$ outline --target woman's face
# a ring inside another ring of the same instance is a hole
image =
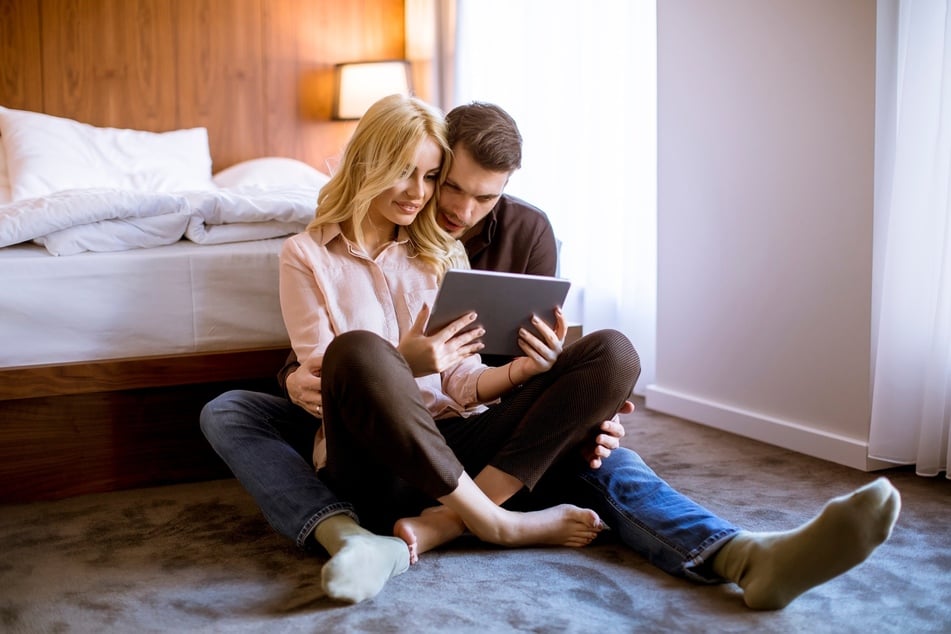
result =
[[[373,225],[379,227],[396,225],[403,226],[410,225],[434,193],[443,157],[442,149],[432,138],[426,138],[417,148],[409,173],[373,199],[370,205],[368,217]]]

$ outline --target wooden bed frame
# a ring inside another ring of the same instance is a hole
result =
[[[240,388],[272,392],[277,389],[276,374],[288,356],[287,348],[186,355],[0,369],[0,503],[21,502],[156,485],[228,477],[229,471],[213,452],[199,429],[199,414],[204,404],[227,389]]]
[[[293,157],[326,171],[327,160],[337,155],[354,127],[352,123],[330,121],[333,64],[345,61],[404,58],[406,4],[401,0],[329,1],[286,0],[8,0],[0,3],[0,105],[71,118],[95,125],[159,131],[199,126],[208,127],[215,172],[247,159],[265,156]],[[0,369],[0,503],[51,499],[80,494],[230,476],[200,432],[198,415],[204,403],[230,388],[276,390],[275,374],[286,358],[287,348],[276,348]]]

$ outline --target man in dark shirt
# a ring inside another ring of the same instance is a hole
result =
[[[664,482],[630,449],[618,447],[624,431],[616,417],[600,426],[602,432],[581,450],[583,458],[565,459],[554,465],[534,489],[512,500],[514,508],[535,509],[567,502],[595,510],[619,540],[668,573],[703,583],[735,582],[744,589],[744,601],[751,607],[770,610],[784,606],[798,595],[862,562],[888,535],[899,511],[898,493],[884,478],[830,503],[811,522],[790,531],[766,534],[744,531],[687,498]],[[290,361],[278,376],[288,398],[242,391],[227,392],[206,405],[201,414],[202,432],[254,498],[272,527],[304,548],[316,541],[332,556],[321,571],[323,589],[329,596],[354,603],[376,595],[389,578],[405,571],[409,563],[407,544],[418,553],[428,549],[411,531],[401,531],[400,538],[375,535],[360,527],[350,504],[339,500],[319,478],[312,465],[312,453],[319,430],[320,371]],[[463,241],[473,268],[553,276],[557,262],[557,249],[551,225],[540,210],[502,192],[511,174],[521,166],[521,138],[514,121],[496,105],[474,103],[456,108],[447,115],[453,155],[449,175],[439,191],[438,208],[440,226]],[[634,410],[628,401],[621,412]]]
[[[477,269],[550,276],[556,274],[558,253],[553,229],[546,215],[536,207],[503,192],[512,173],[521,167],[521,138],[515,123],[505,112],[490,104],[472,103],[452,110],[447,116],[450,146],[453,153],[450,172],[440,188],[438,198],[438,221],[445,230],[463,242],[472,268]]]

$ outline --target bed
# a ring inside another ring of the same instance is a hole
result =
[[[196,128],[160,133],[97,127],[66,118],[0,107],[0,502],[18,502],[225,476],[229,473],[201,437],[197,417],[204,403],[229,388],[276,390],[275,374],[289,353],[278,297],[278,254],[285,237],[302,229],[312,216],[318,190],[328,177],[305,163],[285,157],[265,157],[243,161],[213,175],[206,129]]]

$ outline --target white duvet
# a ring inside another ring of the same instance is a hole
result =
[[[266,239],[300,232],[314,216],[317,194],[329,177],[302,161],[286,157],[260,157],[243,161],[213,175],[207,129],[200,127],[160,132],[95,126],[75,120],[0,106],[0,247],[32,241],[42,245],[53,255],[69,255],[89,251],[118,251],[167,245],[185,238],[201,245]]]
[[[41,244],[53,255],[70,255],[88,251],[117,251],[166,245],[185,238],[199,244],[215,244],[272,238],[302,231],[313,217],[316,205],[317,191],[314,187],[274,186],[245,186],[241,187],[175,192],[149,192],[105,188],[68,190],[0,205],[0,247],[31,241]]]

